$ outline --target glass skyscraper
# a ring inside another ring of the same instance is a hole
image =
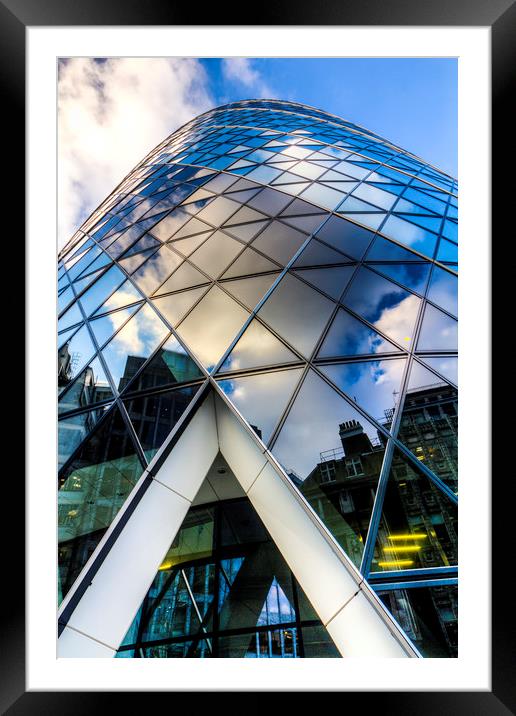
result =
[[[145,157],[77,231],[58,257],[59,550],[60,652],[62,656],[170,657],[290,657],[367,656],[456,657],[457,651],[457,185],[454,179],[366,129],[314,108],[283,101],[249,100],[211,110],[176,131]]]

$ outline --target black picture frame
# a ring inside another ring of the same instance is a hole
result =
[[[513,183],[502,178],[514,144],[514,114],[509,111],[516,65],[516,3],[512,0],[427,0],[416,3],[405,0],[327,0],[325,4],[281,0],[260,6],[261,25],[308,25],[490,26],[492,42],[492,172],[494,188],[492,194],[492,236],[498,238],[493,250],[503,242],[502,224],[512,205],[509,196]],[[75,0],[0,0],[0,73],[3,99],[4,151],[11,154],[4,162],[9,177],[4,195],[18,210],[9,209],[18,220],[13,259],[20,263],[20,224],[24,215],[22,188],[24,184],[25,34],[27,26],[134,25],[196,25],[199,12],[192,4],[154,0]],[[514,597],[506,576],[511,573],[508,547],[512,541],[512,524],[515,493],[511,470],[493,469],[493,482],[492,587],[492,691],[400,692],[346,693],[346,703],[367,697],[366,706],[387,713],[418,715],[476,714],[500,716],[516,712],[515,668],[516,638],[513,609]],[[0,708],[11,715],[72,713],[76,716],[91,713],[97,705],[120,709],[120,693],[94,692],[25,692],[25,630],[23,544],[23,533],[18,523],[14,534],[12,528],[4,529],[3,572],[6,601],[2,613],[2,628]],[[24,488],[18,450],[12,469],[5,473],[4,488],[12,493],[3,501],[6,512],[24,503]],[[214,3],[203,8],[204,25],[246,24],[239,12],[231,13],[231,6]],[[507,441],[511,437],[506,428],[499,428],[492,434],[492,456],[508,454]],[[499,248],[500,262],[493,251],[492,265],[502,273],[495,285],[502,285],[509,280],[509,264]],[[148,707],[149,694],[130,693],[131,708]],[[504,306],[500,300],[492,320],[493,336],[503,317]],[[515,241],[508,230],[505,234],[508,247]],[[501,377],[506,367],[492,373]]]

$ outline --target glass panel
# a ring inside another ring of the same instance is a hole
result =
[[[87,407],[95,403],[113,398],[113,394],[100,360],[96,357],[87,367],[74,382],[61,396],[59,400],[58,409],[59,413]]]
[[[332,216],[316,234],[317,237],[330,244],[355,259],[361,259],[372,239],[374,235],[367,230],[351,222],[339,217]]]
[[[139,310],[105,347],[102,352],[107,364],[115,385],[119,389],[127,383],[129,379],[133,377],[136,371],[140,367],[167,335],[168,330],[152,308],[146,304],[143,308]]]
[[[455,357],[422,357],[425,363],[436,370],[442,375],[456,385],[458,385],[458,359]]]
[[[58,471],[66,463],[83,440],[93,429],[96,424],[104,414],[109,407],[104,405],[102,407],[82,413],[78,415],[68,416],[59,420],[58,425]]]
[[[243,248],[241,244],[228,236],[221,231],[217,231],[198,249],[192,254],[190,260],[203,271],[213,278],[216,278],[240,252]]]
[[[371,569],[372,572],[423,568],[456,565],[458,544],[457,531],[457,508],[433,483],[402,456],[401,452],[395,450],[386,490]]]
[[[178,208],[174,210],[167,216],[163,220],[158,223],[151,229],[151,233],[162,242],[166,241],[186,223],[191,218],[189,214]]]
[[[333,303],[292,276],[286,274],[259,311],[258,315],[305,356],[309,357],[329,318],[334,307]]]
[[[457,316],[458,303],[457,286],[458,281],[456,276],[434,265],[428,293],[428,299],[444,308],[446,310],[456,316]]]
[[[172,238],[173,242],[175,242],[179,239],[183,237],[187,237],[212,230],[212,228],[207,224],[194,217],[178,231],[174,235]]]
[[[306,235],[278,221],[273,221],[253,242],[253,247],[264,253],[280,263],[284,265],[288,262],[306,239]]]
[[[368,264],[373,268],[403,285],[411,290],[424,294],[430,269],[430,264],[418,263],[411,263],[409,264]]]
[[[227,229],[228,233],[243,241],[248,242],[265,226],[270,222],[266,221],[260,221],[246,224],[228,226]]]
[[[425,311],[417,346],[418,350],[457,350],[457,321],[450,317],[431,305],[426,304]]]
[[[458,399],[457,390],[415,361],[412,366],[398,434],[398,439],[422,462],[445,482],[453,492],[458,493],[458,462],[457,458],[458,442]]]
[[[94,316],[114,310],[142,300],[142,296],[132,284],[129,280],[126,280],[119,289],[112,294],[100,307],[93,315]]]
[[[154,253],[154,249],[151,249],[144,252],[135,254],[127,258],[123,258],[118,261],[119,265],[129,274],[132,274],[138,267],[142,265],[144,261],[148,258]]]
[[[169,323],[175,327],[180,320],[201,296],[207,291],[208,286],[194,289],[174,294],[171,296],[153,299],[153,302]]]
[[[194,236],[183,239],[178,240],[173,242],[173,248],[185,256],[189,256],[196,249],[207,239],[211,232],[204,232]]]
[[[250,248],[246,248],[243,252],[227,270],[222,277],[223,279],[241,276],[245,276],[249,274],[265,272],[278,269],[278,265]]]
[[[223,372],[269,365],[281,364],[300,360],[297,356],[293,353],[257,320],[253,319],[246,330],[222,365],[220,371]]]
[[[228,281],[223,283],[224,288],[228,291],[243,303],[250,309],[254,309],[257,304],[269,289],[279,274],[268,274],[237,280]]]
[[[399,348],[342,309],[339,309],[325,338],[318,354],[318,358],[373,354],[389,352],[399,352]]]
[[[61,313],[66,306],[75,298],[75,294],[73,293],[72,289],[69,285],[58,297],[58,313]]]
[[[164,393],[127,399],[124,403],[146,457],[150,461],[169,434],[189,404],[200,386],[196,385],[177,389]]]
[[[384,451],[375,428],[318,376],[311,370],[302,386],[272,451],[301,492],[355,564],[360,565]]]
[[[79,299],[83,309],[88,316],[103,303],[106,299],[123,281],[125,277],[118,267],[112,266],[107,272],[103,274],[101,278],[96,281]]]
[[[413,339],[413,330],[419,307],[420,302],[419,298],[385,279],[362,267],[357,273],[344,299],[345,304],[391,338],[408,348]]]
[[[195,354],[208,370],[212,370],[225,351],[248,316],[247,312],[217,286],[213,286],[187,317],[179,324],[177,331],[186,344]]]
[[[345,267],[332,268],[310,269],[299,270],[295,271],[296,275],[302,278],[326,293],[336,300],[338,300],[347,286],[353,274],[354,270],[354,266],[343,266]]]
[[[219,385],[263,441],[267,443],[278,420],[286,406],[300,378],[303,369],[298,369],[268,373],[219,381]]]
[[[118,410],[115,406],[83,444],[73,461],[60,476],[58,499],[60,598],[66,594],[126,499],[143,470],[124,422]]]
[[[451,242],[441,238],[437,255],[437,260],[442,262],[449,263],[458,263],[458,249],[457,245]]]
[[[83,321],[83,317],[77,302],[72,305],[58,321],[58,331],[62,331],[67,328],[71,326],[75,325]]]
[[[171,292],[210,282],[209,278],[196,269],[194,266],[185,261],[160,287],[156,292],[158,294],[170,293]]]
[[[345,196],[345,194],[330,188],[321,184],[314,183],[309,186],[301,195],[303,199],[312,202],[317,205],[332,210],[336,209],[342,201]]]
[[[379,422],[383,422],[387,419],[391,420],[396,406],[398,402],[400,386],[406,363],[404,359],[356,362],[333,365],[326,365],[319,367],[335,384],[338,388],[347,394],[351,399],[362,407],[374,418]]]
[[[367,254],[367,261],[408,261],[421,260],[419,256],[380,236],[377,236]]]
[[[379,591],[378,595],[384,604],[417,648],[425,658],[456,658],[458,654],[458,591],[456,586],[445,585],[437,587],[422,587],[384,591]]]
[[[171,336],[134,380],[129,383],[129,391],[140,391],[172,384],[192,381],[203,377],[201,370],[180,344],[175,337]],[[127,383],[125,379],[120,383],[120,390],[125,389]],[[137,370],[139,366],[135,364],[133,369]],[[128,376],[127,382],[131,381]]]
[[[250,200],[248,202],[248,206],[252,207],[270,216],[275,216],[291,201],[291,197],[272,189],[265,188]]]
[[[394,239],[427,256],[432,257],[434,252],[437,240],[437,236],[418,226],[395,216],[391,215],[383,225],[380,231],[385,235]]]
[[[102,346],[125,322],[135,311],[139,306],[136,304],[131,307],[119,310],[102,317],[90,321],[90,326],[99,346]]]
[[[300,256],[296,260],[293,265],[295,268],[307,266],[328,265],[347,263],[351,262],[349,258],[314,239],[312,239],[304,249]]]
[[[248,500],[244,499],[191,508],[167,553],[139,610],[123,641],[118,656],[134,657],[135,651],[147,657],[201,657],[213,655],[218,657],[255,658],[313,656],[339,656],[332,641],[308,601]],[[306,650],[297,636],[300,615],[297,611],[297,600],[309,618],[301,627],[306,635]],[[204,636],[205,651],[200,645],[199,636]]]
[[[198,213],[197,218],[207,222],[214,226],[219,226],[240,208],[240,204],[224,197],[218,197]]]
[[[148,296],[153,293],[158,286],[184,261],[183,257],[171,250],[167,246],[163,246],[158,252],[154,254],[134,273],[132,277],[144,294]]]
[[[74,378],[78,376],[95,352],[87,327],[83,326],[58,349],[57,359],[58,367],[58,392],[60,392],[71,383]]]

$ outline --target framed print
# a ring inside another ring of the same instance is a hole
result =
[[[10,94],[12,171],[20,171],[20,120],[13,121],[26,87],[27,167],[28,402],[26,614],[17,597],[5,626],[11,640],[4,671],[6,712],[90,710],[105,691],[344,691],[411,714],[442,710],[503,714],[514,708],[506,590],[509,498],[504,485],[493,491],[494,531],[491,535],[491,451],[489,380],[491,225],[500,220],[504,185],[490,194],[491,150],[496,175],[511,138],[505,101],[512,76],[514,6],[451,8],[435,3],[424,14],[395,2],[361,9],[282,9],[281,18],[263,16],[260,25],[191,24],[185,10],[89,5],[87,17],[65,4],[2,3],[5,88]],[[54,350],[54,330],[58,335],[56,384]]]

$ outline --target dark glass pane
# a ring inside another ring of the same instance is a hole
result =
[[[458,591],[456,586],[445,585],[437,587],[423,587],[382,591],[378,592],[379,597],[414,644],[425,658],[454,658],[458,656]]]
[[[458,399],[457,390],[415,361],[412,366],[399,430],[398,437],[414,454],[421,461],[447,484],[453,492],[458,493],[458,461],[457,457],[458,441]]]
[[[332,216],[317,233],[317,237],[337,248],[352,258],[357,259],[361,259],[372,239],[374,235],[367,230],[351,222],[339,217]]]
[[[435,485],[397,450],[395,450],[386,490],[371,569],[372,572],[435,567],[456,565],[458,544],[457,529],[457,507]]]
[[[408,261],[421,260],[419,256],[380,236],[377,236],[367,254],[367,261]]]
[[[309,266],[328,265],[340,264],[350,262],[349,258],[314,239],[312,239],[305,248],[301,254],[296,260],[293,265],[294,268]]]
[[[243,248],[241,244],[221,231],[217,231],[191,255],[190,260],[203,271],[213,278],[216,278],[240,252]]]
[[[275,216],[291,201],[291,197],[272,189],[268,188],[264,189],[248,201],[248,205],[270,216]]]
[[[127,399],[125,403],[126,408],[146,456],[149,461],[157,451],[169,434],[189,404],[200,386],[193,386],[180,388],[164,393]]]
[[[123,504],[143,469],[125,424],[116,406],[111,411],[84,443],[71,463],[60,476],[58,499],[60,595],[65,595]]]
[[[58,409],[60,413],[87,407],[98,402],[111,399],[113,394],[100,360],[96,357],[64,393],[60,396],[59,400]]]
[[[302,632],[304,655],[305,658],[340,658],[341,655],[332,640],[328,632],[324,626],[302,626]]]
[[[278,221],[273,221],[253,242],[252,246],[281,264],[284,265],[288,262],[306,239],[306,235]]]
[[[364,268],[360,268],[354,277],[353,281],[344,298],[344,304],[374,325],[388,336],[407,348],[411,345],[413,338],[413,330],[420,303],[419,298],[387,280]]]
[[[64,465],[87,435],[91,432],[104,413],[111,406],[102,406],[102,407],[79,414],[62,418],[58,423],[58,470]]]
[[[329,300],[292,276],[287,273],[282,279],[257,314],[289,343],[306,357],[310,356],[333,310],[334,304]]]
[[[354,266],[344,266],[342,267],[298,270],[294,273],[323,291],[336,300],[338,300],[347,286],[353,274],[354,270]]]

